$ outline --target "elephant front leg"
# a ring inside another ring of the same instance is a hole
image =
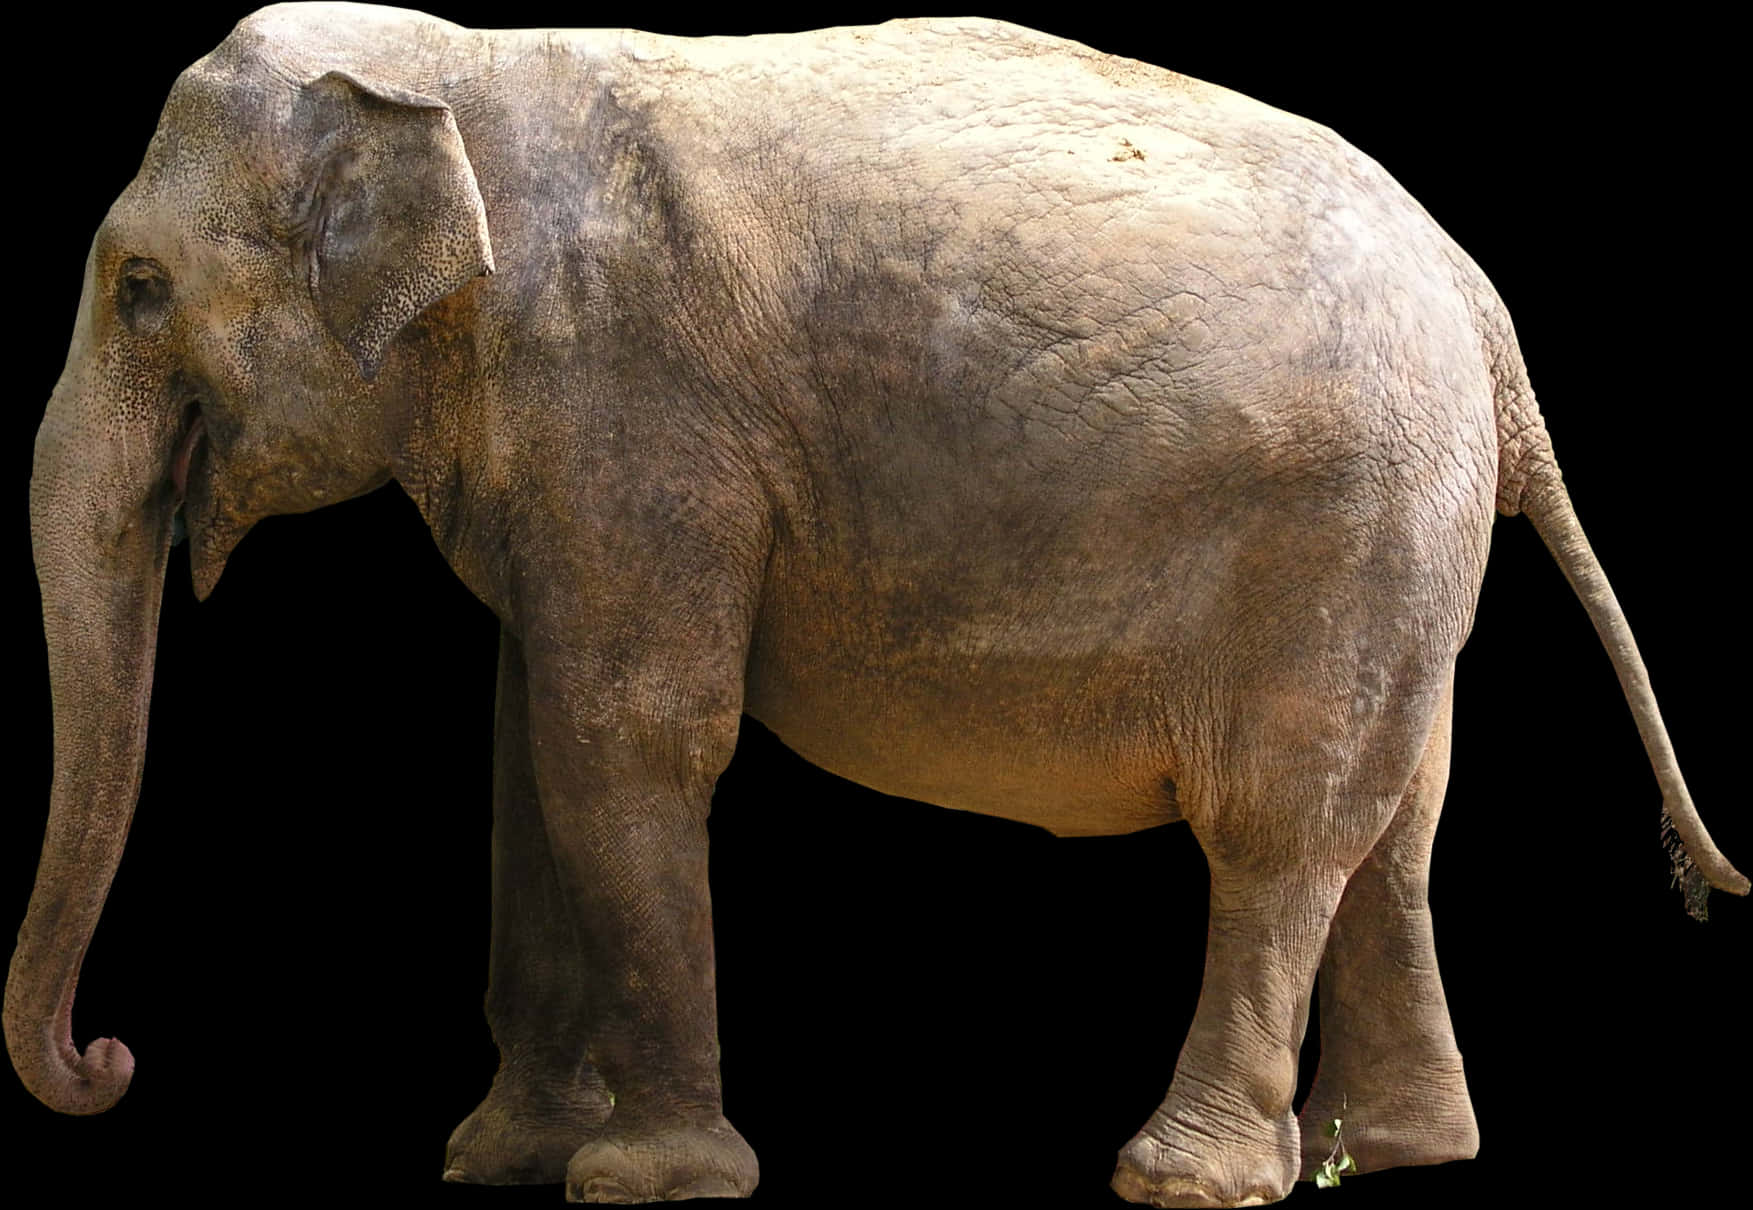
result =
[[[528,685],[522,646],[508,630],[501,633],[495,722],[492,855],[492,937],[486,1014],[501,1062],[486,1098],[453,1133],[446,1150],[445,1180],[484,1184],[557,1184],[564,1181],[569,1158],[607,1122],[613,1104],[600,1072],[586,1058],[591,1036],[590,971],[558,879],[537,790],[530,745]]]
[[[1332,1121],[1342,1120],[1339,1137],[1359,1172],[1472,1158],[1478,1147],[1478,1131],[1438,971],[1426,893],[1431,850],[1448,774],[1450,707],[1446,699],[1416,773],[1388,830],[1349,881],[1333,923],[1318,978],[1320,1005],[1320,1060],[1314,1085],[1301,1117],[1304,1179],[1310,1179],[1335,1149]]]
[[[613,1104],[606,1124],[570,1157],[565,1176],[568,1198],[591,1203],[748,1196],[759,1177],[754,1152],[723,1116],[716,1014],[714,954],[708,876],[708,815],[714,782],[734,751],[740,714],[742,651],[704,653],[684,642],[666,643],[659,627],[647,627],[641,650],[626,655],[552,647],[530,660],[532,753],[555,880],[589,981],[590,1026],[583,1061],[603,1079]]]

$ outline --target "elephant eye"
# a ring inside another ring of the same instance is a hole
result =
[[[116,305],[121,320],[130,331],[138,335],[149,335],[162,327],[170,308],[170,285],[168,276],[162,266],[150,259],[134,258],[124,263],[120,272],[116,294]]]

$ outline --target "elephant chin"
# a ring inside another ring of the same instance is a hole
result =
[[[204,602],[210,596],[222,574],[233,550],[250,528],[250,523],[235,521],[218,505],[210,471],[210,462],[198,453],[194,465],[188,472],[187,492],[182,505],[182,515],[188,538],[192,588],[197,599]]]
[[[206,601],[214,589],[224,569],[234,542],[226,543],[217,548],[212,538],[212,530],[200,531],[191,526],[190,559],[192,588],[198,601]]]

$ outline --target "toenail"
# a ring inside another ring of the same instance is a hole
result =
[[[581,1189],[581,1197],[585,1200],[619,1204],[631,1203],[635,1200],[624,1186],[610,1178],[598,1177],[587,1182]]]

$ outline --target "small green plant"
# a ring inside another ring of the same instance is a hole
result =
[[[1332,1149],[1315,1173],[1314,1180],[1318,1188],[1338,1187],[1343,1173],[1356,1170],[1356,1163],[1345,1149],[1342,1136],[1343,1116],[1332,1118],[1326,1129],[1326,1134],[1334,1140]],[[1346,1102],[1342,1100],[1342,1115],[1346,1108]]]

